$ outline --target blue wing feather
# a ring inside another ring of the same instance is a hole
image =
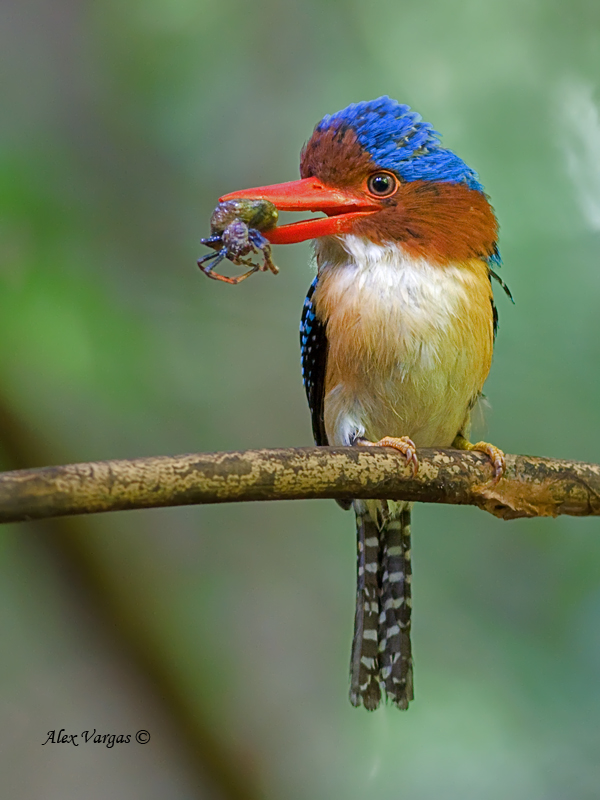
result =
[[[313,298],[318,282],[318,275],[312,283],[309,289],[305,300],[301,318],[300,334],[302,377],[311,415],[313,432],[315,443],[319,446],[326,446],[328,442],[324,425],[324,405],[325,377],[328,346],[326,332],[326,325],[317,319],[314,306]]]

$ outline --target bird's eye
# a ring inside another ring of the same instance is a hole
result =
[[[398,181],[395,175],[389,172],[376,172],[369,177],[367,183],[367,190],[373,195],[380,198],[392,196],[398,188]]]

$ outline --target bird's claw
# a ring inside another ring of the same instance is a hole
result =
[[[458,434],[453,443],[453,446],[460,450],[475,451],[481,452],[487,455],[491,462],[494,474],[493,479],[494,484],[498,482],[503,475],[506,469],[506,461],[504,452],[496,446],[486,442],[482,441],[472,444],[463,436]]]
[[[407,464],[412,464],[413,473],[413,477],[416,477],[419,467],[419,462],[416,453],[416,447],[414,443],[408,436],[396,437],[387,436],[376,442],[371,442],[365,439],[361,439],[357,440],[357,444],[365,446],[387,447],[392,448],[402,453],[405,457]]]
[[[506,461],[504,452],[493,444],[481,441],[483,442],[478,442],[472,446],[472,450],[484,453],[488,456],[491,462],[494,474],[493,483],[497,483],[503,475],[506,469]]]

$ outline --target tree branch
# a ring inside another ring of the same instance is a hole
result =
[[[565,514],[577,516],[600,515],[600,465],[526,456],[507,456],[507,472],[496,485],[491,480],[491,467],[486,456],[476,452],[426,449],[419,450],[420,470],[415,478],[401,455],[387,448],[323,447],[243,451],[94,462],[0,473],[0,523],[128,509],[231,502],[323,498],[373,498],[474,505],[504,519]]]

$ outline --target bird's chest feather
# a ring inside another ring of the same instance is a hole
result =
[[[491,292],[486,265],[477,261],[440,266],[410,257],[397,245],[379,246],[354,236],[347,236],[341,248],[336,240],[323,240],[316,251],[321,273],[315,299],[317,316],[327,324],[328,352],[326,383],[325,417],[330,439],[342,444],[354,422],[369,435],[412,435],[421,441],[416,444],[443,444],[435,439],[454,437],[449,431],[460,423],[472,398],[480,391],[490,366],[493,339],[492,326]]]

